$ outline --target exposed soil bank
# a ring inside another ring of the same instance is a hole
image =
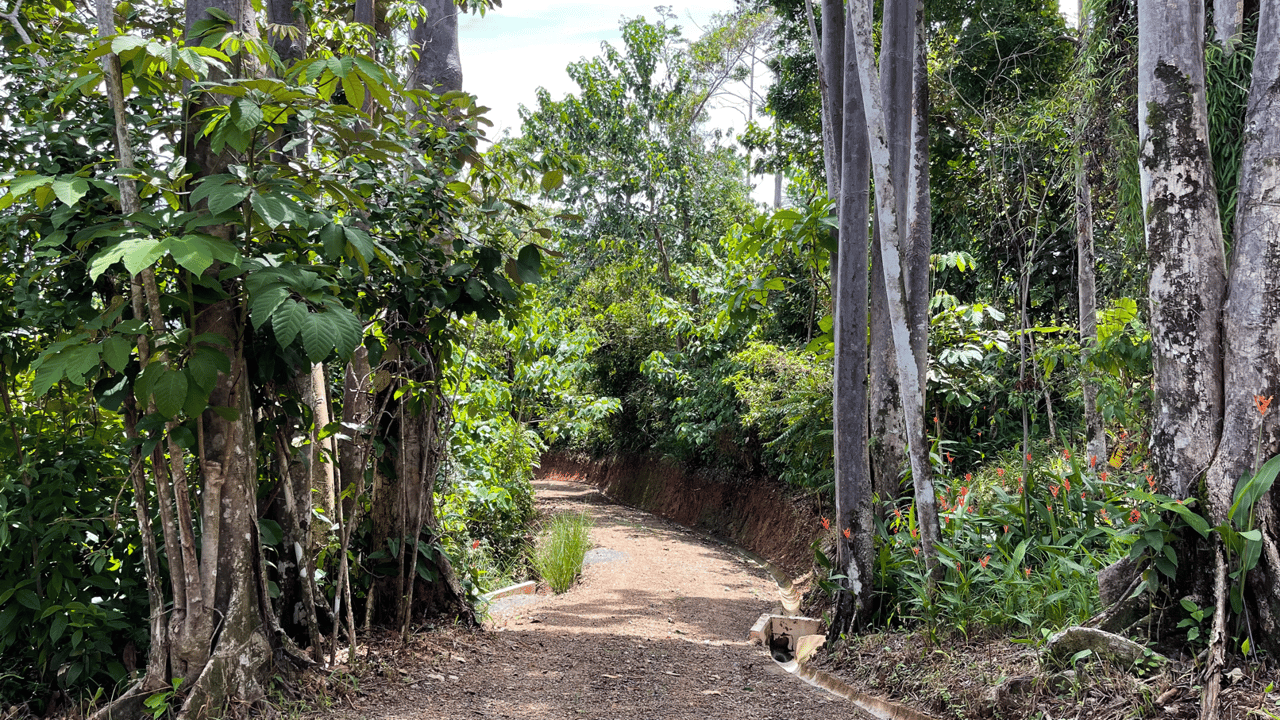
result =
[[[810,546],[820,531],[819,511],[813,503],[786,496],[777,485],[758,478],[729,481],[710,479],[668,460],[639,456],[617,456],[601,459],[550,453],[543,456],[537,478],[559,477],[593,485],[615,501],[708,533],[764,557],[794,577],[809,571],[812,557]]]

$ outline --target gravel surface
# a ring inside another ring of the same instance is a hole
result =
[[[575,718],[646,720],[759,719],[782,720],[853,716],[849,705],[790,676],[778,668],[762,648],[746,642],[748,631],[759,615],[779,607],[776,587],[768,575],[718,542],[645,513],[614,505],[590,486],[550,478],[534,483],[542,512],[586,511],[594,518],[592,559],[579,583],[564,595],[521,596],[521,605],[494,604],[484,630],[445,628],[419,635],[408,649],[389,640],[371,640],[364,666],[374,670],[325,717],[358,718],[504,718],[536,720]]]

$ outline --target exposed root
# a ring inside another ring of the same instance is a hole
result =
[[[1228,599],[1226,578],[1227,574],[1226,559],[1221,537],[1215,536],[1215,562],[1214,585],[1215,608],[1208,652],[1208,660],[1206,664],[1200,715],[1201,720],[1218,720],[1218,709],[1225,655],[1226,614]]]

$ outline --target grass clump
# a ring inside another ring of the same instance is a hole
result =
[[[582,571],[585,554],[590,547],[589,532],[593,521],[584,513],[563,513],[552,518],[533,553],[533,565],[539,576],[558,594],[568,590]]]

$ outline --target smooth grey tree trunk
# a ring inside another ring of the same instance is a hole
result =
[[[858,1],[850,5],[853,28],[852,50],[856,57],[867,120],[871,161],[876,187],[876,209],[881,231],[880,244],[896,366],[901,394],[909,457],[915,489],[918,521],[920,525],[923,557],[931,574],[937,566],[937,545],[939,534],[936,499],[929,472],[923,429],[923,397],[918,392],[907,393],[904,389],[920,387],[919,367],[912,351],[906,293],[906,280],[902,263],[902,248],[907,230],[903,218],[899,217],[897,195],[906,189],[896,187],[892,174],[891,154],[878,72],[875,62],[870,9]]]
[[[1222,407],[1220,320],[1226,279],[1223,242],[1209,145],[1205,85],[1203,0],[1168,1],[1139,0],[1138,94],[1140,171],[1150,275],[1149,300],[1151,318],[1155,395],[1150,457],[1168,492],[1176,498],[1187,498],[1210,464],[1220,435]]]
[[[1223,313],[1223,426],[1214,461],[1206,477],[1207,501],[1215,525],[1227,518],[1237,481],[1256,472],[1260,463],[1280,452],[1280,424],[1269,405],[1280,383],[1280,222],[1280,123],[1280,98],[1275,91],[1280,82],[1280,1],[1265,0],[1261,4],[1252,82],[1246,117],[1246,129],[1228,298]],[[1254,526],[1262,531],[1259,565],[1248,577],[1247,606],[1250,641],[1270,653],[1280,651],[1280,557],[1277,494],[1273,491],[1259,501]],[[1220,544],[1216,546],[1215,588],[1216,598],[1201,718],[1216,718],[1227,639],[1227,562]]]
[[[458,40],[458,10],[453,0],[417,0],[428,14],[411,32],[411,42],[418,46],[418,60],[411,76],[411,88],[426,89],[438,94],[462,89],[463,79]]]
[[[1243,0],[1213,0],[1214,15],[1215,41],[1223,46],[1224,51],[1228,54],[1232,53],[1241,38],[1244,16]]]
[[[847,53],[842,68],[844,98],[839,209],[839,244],[833,312],[835,352],[834,379],[835,496],[837,525],[837,563],[846,580],[829,633],[836,635],[860,624],[867,618],[873,586],[875,532],[868,450],[867,345],[868,323],[868,285],[869,155],[860,81],[852,53]],[[852,24],[847,17],[842,18],[848,41],[852,43]]]
[[[1107,447],[1104,426],[1097,404],[1097,385],[1087,359],[1094,351],[1097,341],[1096,288],[1093,231],[1092,192],[1089,177],[1090,154],[1086,148],[1078,146],[1076,189],[1076,213],[1079,311],[1080,317],[1080,347],[1085,360],[1082,364],[1083,372],[1081,380],[1086,437],[1086,457],[1107,458]]]

